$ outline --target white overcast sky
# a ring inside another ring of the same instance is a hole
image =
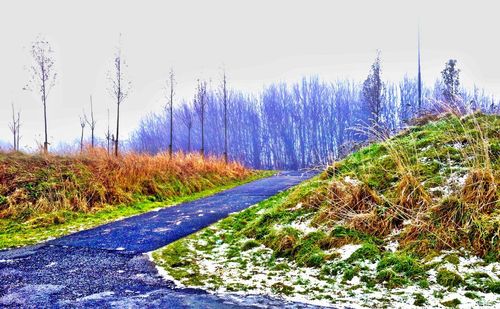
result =
[[[110,69],[113,54],[121,32],[123,53],[129,65],[129,77],[133,84],[132,92],[122,106],[121,131],[125,137],[135,128],[140,118],[151,111],[158,111],[164,104],[162,89],[170,67],[174,68],[177,79],[177,98],[192,98],[197,77],[212,78],[214,84],[218,81],[222,64],[226,68],[231,87],[250,92],[258,92],[265,85],[277,81],[296,81],[303,76],[316,75],[325,80],[344,78],[362,80],[367,74],[377,48],[382,51],[383,73],[385,80],[398,80],[405,74],[414,75],[416,70],[417,25],[420,21],[423,79],[430,85],[439,75],[447,59],[456,58],[462,71],[462,82],[467,86],[478,85],[500,98],[500,6],[497,1],[253,1],[189,1],[89,1],[42,1],[4,0],[0,6],[0,140],[11,141],[8,126],[11,102],[23,112],[22,146],[34,147],[36,140],[42,140],[42,106],[38,98],[22,89],[29,77],[25,68],[30,62],[28,47],[38,34],[44,35],[51,43],[56,53],[58,81],[48,100],[49,142],[71,141],[79,136],[79,114],[89,106],[89,94],[93,95],[97,119],[97,134],[103,135],[106,123],[106,108],[111,108],[113,119],[116,106],[107,93],[106,72]]]

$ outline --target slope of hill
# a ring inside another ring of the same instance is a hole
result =
[[[16,246],[37,242],[52,237],[60,236],[78,230],[98,225],[116,219],[144,212],[156,208],[208,195],[269,174],[270,173],[252,171],[237,163],[225,164],[223,160],[215,158],[202,158],[198,155],[189,155],[177,154],[171,159],[166,153],[153,156],[136,154],[126,154],[117,158],[109,155],[103,149],[95,149],[81,155],[55,156],[31,155],[20,153],[0,153],[0,248]]]
[[[236,292],[268,294],[325,305],[345,304],[351,307],[379,307],[436,306],[491,307],[500,306],[500,116],[475,114],[464,117],[446,115],[422,125],[411,128],[392,138],[368,146],[327,168],[321,175],[296,187],[153,253],[153,257],[165,275],[180,285],[201,287],[216,293]]]

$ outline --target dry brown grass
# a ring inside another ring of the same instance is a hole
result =
[[[79,155],[58,156],[54,155],[30,155],[19,153],[0,153],[0,218],[12,217],[26,219],[35,214],[61,210],[92,211],[108,204],[128,203],[140,196],[154,196],[158,201],[183,194],[188,194],[226,184],[249,176],[253,172],[236,163],[225,164],[223,160],[215,158],[203,158],[199,155],[178,153],[171,160],[167,154],[149,155],[132,153],[117,157],[109,156],[104,149],[93,149]]]
[[[494,209],[495,205],[498,200],[497,193],[498,185],[493,174],[493,171],[488,169],[477,169],[469,172],[465,182],[465,184],[461,192],[461,197],[464,202],[470,205],[470,207],[479,207],[478,211],[490,213]]]
[[[499,131],[494,132],[481,114],[471,114],[464,116],[461,109],[443,106],[439,114],[429,113],[415,120],[414,124],[424,124],[434,121],[444,120],[453,123],[444,129],[437,125],[431,124],[429,130],[441,130],[428,133],[441,137],[436,142],[452,146],[453,159],[437,153],[433,160],[441,160],[442,169],[459,170],[463,173],[465,181],[459,183],[458,187],[450,186],[446,195],[437,195],[425,188],[424,183],[435,179],[436,173],[426,165],[435,162],[431,160],[420,160],[422,146],[416,147],[418,140],[412,136],[410,129],[394,138],[390,138],[385,131],[374,128],[363,131],[373,140],[382,141],[383,155],[390,159],[385,161],[392,163],[388,166],[379,166],[378,175],[385,173],[395,177],[387,177],[391,182],[380,187],[382,191],[375,190],[365,173],[362,162],[356,171],[341,169],[346,163],[338,162],[326,169],[321,178],[324,183],[307,202],[308,208],[318,209],[312,223],[318,226],[332,227],[339,225],[370,235],[399,241],[401,246],[410,248],[416,252],[424,254],[434,250],[466,248],[481,256],[492,253],[500,258],[499,248],[500,226],[500,173],[495,169],[498,165],[498,150],[492,151],[491,139],[498,143]],[[346,175],[352,180],[346,181]],[[392,233],[396,229],[401,233]],[[371,160],[379,160],[379,156]]]
[[[378,210],[379,206],[383,203],[383,199],[373,190],[367,185],[363,183],[358,184],[344,181],[333,181],[328,186],[328,190],[323,194],[317,194],[316,200],[321,199],[317,196],[323,196],[323,199],[327,201],[319,210],[315,216],[312,223],[318,226],[326,226],[331,227],[340,223],[360,231],[373,233],[379,236],[388,234],[392,226],[393,218],[385,218],[383,214],[379,214]]]
[[[398,205],[408,212],[408,210],[423,210],[427,209],[431,202],[431,199],[429,195],[424,189],[420,181],[411,173],[406,173],[400,177],[396,190],[397,196],[398,194],[397,203]]]

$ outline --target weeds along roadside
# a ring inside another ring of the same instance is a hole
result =
[[[92,214],[112,205],[120,205],[146,201],[164,201],[236,183],[259,176],[261,173],[249,170],[237,163],[226,164],[221,159],[209,157],[204,159],[199,155],[178,153],[171,160],[167,154],[159,154],[154,156],[130,153],[116,158],[107,154],[106,150],[97,148],[88,150],[82,154],[61,156],[53,155],[31,155],[20,153],[0,153],[0,220],[4,220],[29,223],[38,220],[46,214],[63,212]],[[64,217],[55,215],[47,224],[64,222]]]

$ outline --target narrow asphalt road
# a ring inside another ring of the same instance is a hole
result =
[[[83,231],[38,245],[16,249],[0,251],[0,307],[27,308],[80,308],[84,307],[127,308],[239,308],[243,307],[292,308],[312,308],[312,306],[284,301],[263,296],[255,296],[213,295],[197,289],[181,289],[160,277],[155,267],[144,253],[157,249],[207,226],[235,212],[242,210],[303,181],[312,175],[298,172],[283,172],[278,175],[243,185],[209,197],[117,221],[88,230]]]

